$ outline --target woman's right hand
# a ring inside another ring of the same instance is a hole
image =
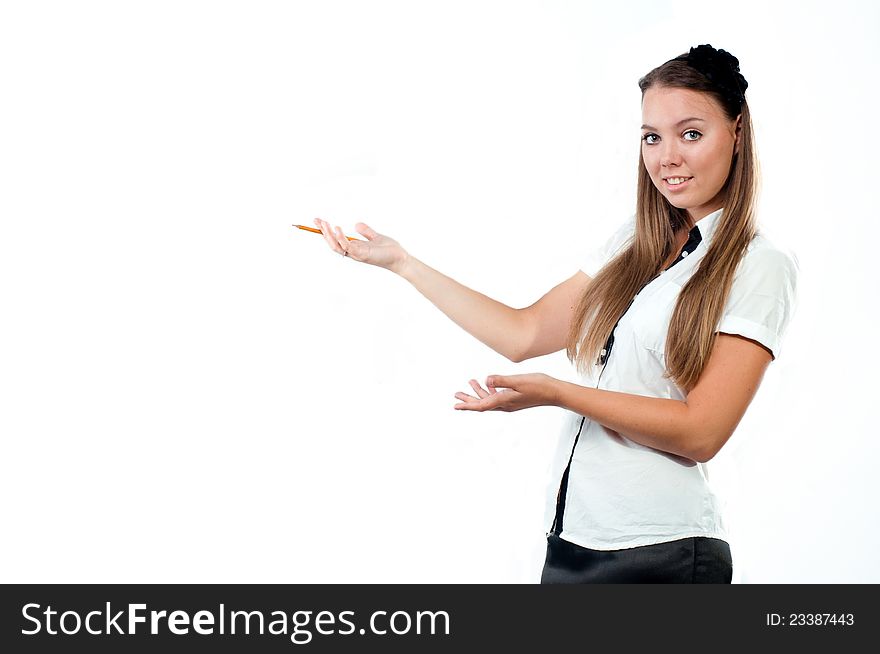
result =
[[[399,274],[402,267],[408,258],[408,254],[397,241],[387,236],[376,232],[363,222],[356,223],[355,228],[359,234],[366,237],[366,241],[359,240],[349,241],[339,226],[333,226],[319,218],[315,218],[314,222],[321,231],[330,248],[335,252],[339,253],[346,252],[348,257],[354,260],[384,268]]]

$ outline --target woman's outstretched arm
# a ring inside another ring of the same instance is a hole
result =
[[[522,309],[513,309],[466,287],[412,257],[401,266],[399,273],[455,322],[482,342],[514,362],[518,362],[556,352],[566,347],[566,340],[577,302],[592,279],[581,271],[554,287],[533,304]]]
[[[314,221],[321,230],[329,246],[336,252],[345,253],[353,260],[385,268],[403,277],[455,323],[480,341],[512,362],[518,362],[552,353],[563,349],[576,304],[592,279],[580,270],[549,291],[535,303],[523,309],[512,308],[463,285],[410,255],[397,241],[375,231],[364,223],[356,223],[356,230],[366,237],[368,241],[349,241],[338,227],[332,226],[319,218]]]
[[[772,355],[763,345],[740,336],[719,333],[708,362],[695,387],[689,392],[685,401],[636,395],[581,386],[557,380],[556,404],[593,420],[643,445],[703,462],[713,458],[733,433],[757,391]]]
[[[771,360],[771,352],[756,342],[738,335],[719,333],[708,362],[695,387],[689,392],[685,401],[645,396],[583,386],[536,373],[516,375],[491,375],[486,379],[487,391],[472,379],[470,383],[477,396],[459,392],[454,396],[462,402],[453,407],[458,410],[479,411],[512,411],[541,406],[558,406],[584,416],[642,445],[704,463],[713,458],[733,433],[758,389],[765,371]]]
[[[463,285],[412,256],[408,255],[396,272],[410,283],[448,317],[467,332],[492,349],[513,362],[520,362],[527,345],[528,331],[527,319],[522,310],[513,308]]]

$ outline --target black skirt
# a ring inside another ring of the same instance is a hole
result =
[[[732,583],[732,559],[728,542],[719,539],[704,537],[692,537],[651,545],[610,551],[589,549],[564,540],[553,533],[548,535],[547,553],[541,579],[541,584],[565,583]]]

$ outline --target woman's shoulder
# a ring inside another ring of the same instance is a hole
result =
[[[616,228],[611,238],[615,245],[619,246],[627,242],[634,237],[636,225],[636,214],[634,213],[629,215],[626,219],[618,223]]]
[[[799,270],[799,263],[796,253],[790,248],[780,242],[775,236],[771,236],[759,229],[757,233],[748,246],[742,261],[739,267],[737,276],[746,275],[761,275],[776,274],[796,276]]]
[[[613,222],[613,226],[610,230],[606,230],[609,234],[611,238],[615,238],[618,240],[625,240],[627,237],[632,236],[635,230],[636,218],[636,214],[632,213],[622,220],[619,219]]]

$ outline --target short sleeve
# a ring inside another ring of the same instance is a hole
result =
[[[614,230],[601,246],[587,252],[583,259],[580,269],[590,277],[594,278],[601,268],[619,252],[634,233],[635,223],[635,214]]]
[[[784,335],[796,307],[799,264],[795,254],[770,247],[760,247],[747,252],[736,274],[729,297],[716,331],[740,335],[759,342],[771,351],[774,360],[779,356]]]

